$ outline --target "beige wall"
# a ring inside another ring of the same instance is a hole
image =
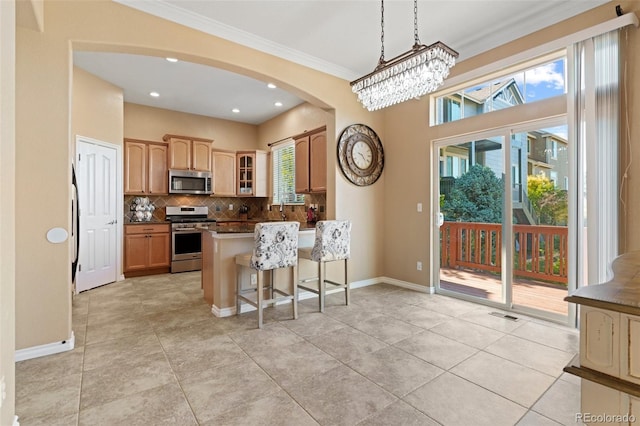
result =
[[[6,382],[6,399],[2,402],[0,410],[0,425],[12,425],[15,408],[15,366],[14,362],[15,340],[15,194],[15,103],[15,4],[11,1],[0,1],[0,124],[0,184],[0,350],[0,378]]]
[[[620,219],[621,223],[620,238],[620,254],[640,249],[640,221],[634,219],[634,215],[640,210],[640,191],[635,190],[640,184],[640,163],[632,162],[633,158],[638,158],[640,147],[640,121],[638,117],[640,106],[640,33],[638,29],[629,27],[626,31],[627,37],[623,37],[625,49],[626,65],[626,75],[622,91],[622,104],[623,126],[621,148],[620,176],[624,176],[624,170],[629,164],[628,178],[623,185],[622,194],[625,204],[620,206]],[[624,11],[633,11],[640,17],[640,2],[625,1],[621,3]]]
[[[72,121],[72,135],[77,135],[87,137],[115,145],[122,146],[123,142],[123,90],[79,68],[73,67]],[[75,144],[71,145],[71,151],[75,153]]]
[[[333,116],[322,109],[308,103],[303,103],[263,123],[258,126],[258,137],[260,149],[268,149],[267,144],[300,134],[324,126],[329,122],[333,122]]]
[[[369,114],[357,102],[346,81],[150,16],[110,1],[79,2],[75,1],[44,2],[44,33],[22,28],[17,31],[17,81],[18,99],[16,107],[17,159],[17,207],[16,281],[16,347],[20,349],[68,339],[70,331],[70,244],[52,245],[43,238],[48,229],[57,226],[70,227],[70,169],[73,135],[70,129],[71,112],[70,85],[72,73],[72,50],[99,50],[168,56],[221,68],[275,83],[279,86],[328,111],[333,120],[327,126],[330,133],[327,152],[335,152],[336,131],[353,123],[366,123],[384,136],[381,114]],[[327,200],[328,214],[354,220],[353,279],[360,280],[382,275],[382,235],[376,232],[383,227],[384,178],[370,188],[356,188],[339,175],[334,156],[329,156],[328,192],[333,199]],[[129,105],[125,105],[125,137],[155,140],[168,132],[191,134],[192,127],[184,126],[165,130],[155,126],[129,129]],[[213,133],[212,138],[220,141],[220,147],[230,148],[241,141],[228,142],[230,137]],[[46,216],[32,206],[34,198],[49,206]],[[47,185],[34,185],[34,182],[47,182]]]
[[[181,135],[212,139],[214,148],[234,150],[251,149],[258,149],[257,134],[257,126],[238,122],[185,113],[130,103],[124,103],[124,137],[154,141],[162,141],[162,137],[167,134]]]
[[[62,39],[19,27],[16,34],[16,233],[16,348],[20,349],[69,339],[71,327],[70,276],[70,244],[53,244],[46,241],[46,231],[55,227],[70,228],[70,164],[70,87],[71,77],[69,44]],[[34,200],[48,208],[46,214],[34,206]]]
[[[432,128],[428,126],[429,120],[429,99],[426,97],[385,109],[386,149],[387,163],[385,167],[386,182],[385,191],[384,271],[386,276],[427,286],[431,283],[430,243],[432,238],[430,230],[431,188],[431,140],[438,138],[463,134],[481,125],[488,129],[499,127],[518,121],[524,122],[538,117],[562,113],[566,108],[564,97],[536,103],[537,108],[529,109],[526,117],[518,107]],[[452,73],[452,77],[492,63],[518,53],[615,17],[614,5],[610,3],[581,15],[457,64]],[[640,39],[640,32],[630,26],[627,30],[628,44],[624,50],[629,61],[627,71],[628,114],[631,119],[629,137],[631,149],[636,156],[640,143],[640,120],[632,120],[639,108],[640,78],[637,64]],[[640,240],[634,236],[640,235],[640,223],[622,214],[621,239],[627,243],[621,247],[622,252],[640,249]],[[627,189],[634,187],[634,182],[640,179],[640,163],[634,162],[629,170],[625,194],[628,213],[640,209],[640,193]],[[640,12],[640,2],[621,2],[623,10]],[[416,271],[417,260],[423,261],[423,271]],[[417,213],[416,205],[420,201],[423,205],[423,213]]]

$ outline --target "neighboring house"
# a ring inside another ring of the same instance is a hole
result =
[[[536,131],[525,134],[516,134],[511,141],[511,153],[512,191],[514,218],[517,223],[534,224],[538,222],[527,197],[527,176],[541,173],[553,181],[558,188],[567,190],[568,176],[567,141],[559,136],[541,131]],[[442,100],[441,110],[443,115],[443,121],[451,121],[510,107],[524,103],[524,98],[515,80],[511,78],[504,81],[499,81],[452,94]],[[500,177],[503,172],[502,143],[489,139],[484,139],[442,148],[440,158],[441,193],[447,195],[455,179],[466,173],[472,164],[480,164],[490,168]]]
[[[554,182],[556,188],[564,190],[568,190],[568,152],[567,140],[555,134],[540,132],[529,132],[527,139],[527,150],[528,154],[527,175],[534,175],[544,174],[549,179]]]

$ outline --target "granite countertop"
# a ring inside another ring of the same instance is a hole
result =
[[[640,251],[636,251],[621,255],[613,261],[611,266],[615,276],[610,281],[600,284],[584,286],[578,289],[568,296],[564,300],[574,303],[635,315],[640,315]]]
[[[273,220],[262,220],[250,219],[248,220],[221,220],[216,222],[215,229],[213,224],[206,228],[204,228],[221,234],[223,233],[227,234],[232,233],[254,233],[255,224],[261,222],[277,222]],[[300,230],[304,230],[315,229],[315,223],[300,222]]]
[[[125,220],[124,224],[129,225],[139,225],[160,224],[169,224],[172,222],[165,220],[160,220],[142,221],[137,221]]]

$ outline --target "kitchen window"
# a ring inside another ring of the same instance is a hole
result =
[[[295,142],[292,138],[277,145],[272,148],[272,183],[273,181],[272,204],[278,204],[282,203],[291,204],[304,204],[304,194],[295,194]]]

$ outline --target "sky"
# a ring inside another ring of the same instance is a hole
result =
[[[515,76],[516,81],[525,98],[526,102],[531,102],[563,94],[565,93],[565,72],[564,67],[565,63],[564,59],[560,59],[554,62],[537,67]]]

